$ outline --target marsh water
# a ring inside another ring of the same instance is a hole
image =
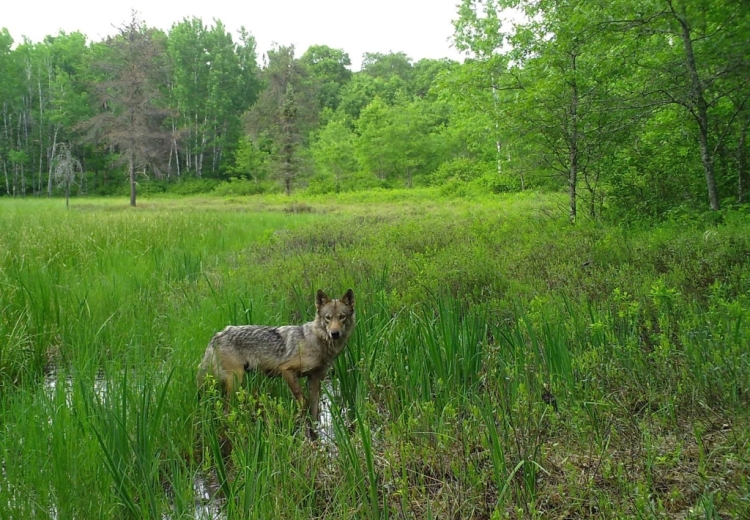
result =
[[[224,509],[225,499],[221,496],[219,483],[216,476],[213,472],[208,473],[198,472],[193,477],[194,510],[193,519],[198,520],[222,520],[227,518]],[[318,425],[319,447],[333,456],[336,452],[335,438],[331,403],[330,396],[336,394],[331,384],[328,380],[321,395],[320,408],[320,421]],[[51,401],[57,398],[58,387],[61,387],[66,405],[70,408],[73,404],[74,380],[71,376],[64,376],[54,369],[50,369],[45,375],[43,388],[47,398]],[[93,392],[97,399],[102,400],[106,399],[108,392],[108,382],[102,373],[93,378]],[[60,518],[57,511],[54,507],[49,513],[51,518]],[[162,519],[167,520],[171,518],[170,514],[165,514]],[[54,417],[50,416],[48,420],[53,421]]]

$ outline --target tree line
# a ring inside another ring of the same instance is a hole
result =
[[[456,11],[454,44],[467,55],[463,63],[446,60],[413,60],[403,53],[365,53],[361,70],[353,73],[346,51],[316,44],[300,55],[293,46],[276,46],[259,61],[253,36],[243,28],[233,37],[219,20],[208,26],[195,17],[177,23],[166,33],[149,27],[135,16],[112,37],[93,43],[80,33],[50,35],[40,43],[24,41],[15,47],[7,29],[0,30],[0,132],[1,194],[12,196],[48,195],[71,191],[105,194],[122,189],[126,178],[134,205],[137,189],[213,189],[220,181],[244,193],[303,189],[316,193],[383,187],[437,186],[447,194],[545,189],[568,191],[570,216],[660,216],[682,208],[719,210],[722,206],[747,203],[747,135],[750,124],[750,3],[731,0],[562,0],[462,0]]]

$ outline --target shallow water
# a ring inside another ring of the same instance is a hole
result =
[[[223,520],[227,516],[222,512],[223,500],[217,494],[219,486],[215,479],[208,479],[201,475],[196,475],[193,482],[193,487],[195,499],[195,511],[194,518],[197,520]],[[168,520],[171,517],[165,516],[164,520]]]
[[[68,375],[61,380],[56,369],[52,369],[45,376],[43,386],[46,394],[49,399],[53,399],[57,388],[58,384],[63,384],[66,398],[66,404],[72,407],[72,402],[73,386],[74,382],[72,377]],[[107,382],[103,374],[98,374],[94,381],[93,388],[95,395],[99,398],[103,398],[107,393]]]
[[[214,477],[200,474],[196,474],[193,480],[193,485],[195,509],[193,516],[196,520],[223,520],[227,517],[222,511],[224,501],[217,493],[219,485]],[[59,385],[63,386],[67,406],[72,406],[72,397],[74,389],[74,379],[70,376],[62,377],[57,370],[52,369],[45,376],[43,387],[47,398],[54,399]],[[95,378],[93,385],[93,390],[98,399],[106,398],[108,388],[106,380],[102,374]],[[57,510],[54,506],[49,512],[49,517],[53,519],[59,519]],[[163,514],[163,520],[168,520],[172,518],[170,514]],[[47,420],[51,421],[55,418],[51,417]]]
[[[335,441],[333,419],[331,405],[330,396],[335,394],[330,380],[324,381],[324,391],[321,391],[320,404],[319,406],[320,412],[319,422],[317,426],[317,432],[321,441],[321,442],[333,445]]]
[[[208,475],[197,473],[193,480],[193,487],[195,508],[193,516],[196,520],[225,520],[227,515],[223,512],[224,500],[218,493],[219,485],[214,475]],[[321,394],[320,403],[320,418],[317,426],[318,440],[318,447],[333,457],[337,454],[331,397],[336,398],[337,394],[330,381],[326,381],[324,390]],[[74,388],[74,379],[70,376],[64,376],[52,368],[45,376],[43,387],[47,398],[54,399],[58,388],[61,384],[65,395],[65,401],[68,406],[72,406],[72,399]],[[103,374],[94,378],[93,387],[94,394],[100,399],[105,399],[109,386]],[[57,519],[58,515],[55,507],[49,512],[50,518]],[[163,520],[171,520],[171,515],[165,513]],[[50,416],[49,421],[54,419]]]

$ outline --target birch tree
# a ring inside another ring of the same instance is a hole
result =
[[[569,196],[568,211],[571,222],[575,222],[578,216],[579,189],[582,178],[589,192],[589,212],[595,217],[601,162],[623,138],[623,133],[635,119],[620,90],[620,80],[628,75],[627,47],[609,28],[609,14],[603,6],[583,0],[560,2],[553,0],[464,0],[460,9],[461,18],[456,24],[458,42],[475,53],[490,75],[496,113],[504,128],[496,125],[496,131],[510,139],[520,138],[534,146],[546,170],[559,173],[566,181]],[[524,15],[506,29],[501,22],[501,11],[513,8]],[[497,139],[498,152],[506,145]],[[497,61],[497,54],[505,56],[505,60]]]
[[[179,153],[177,138],[172,144],[172,148],[177,157],[178,171],[180,163],[197,177],[202,177],[206,170],[215,177],[226,157],[234,152],[241,137],[241,116],[256,99],[259,89],[254,37],[242,28],[239,35],[239,43],[235,43],[231,35],[220,21],[216,20],[213,27],[206,26],[200,18],[191,18],[174,25],[169,33],[168,52],[172,66],[171,77],[171,104],[179,116],[175,120],[173,129],[182,146],[183,154]]]
[[[12,175],[11,152],[15,150],[14,141],[15,130],[13,108],[18,98],[20,72],[16,56],[11,49],[14,41],[7,29],[2,28],[0,32],[0,68],[3,72],[0,76],[0,107],[2,119],[0,130],[0,166],[3,172],[5,193],[12,195],[15,186],[12,182]]]

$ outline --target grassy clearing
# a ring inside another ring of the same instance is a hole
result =
[[[0,502],[0,517],[119,518],[195,518],[199,509],[195,495],[196,476],[208,479],[218,488],[216,502],[228,518],[741,518],[750,515],[750,349],[750,224],[746,216],[730,213],[720,226],[686,222],[645,229],[567,224],[555,196],[516,195],[475,201],[440,199],[427,191],[361,193],[321,198],[150,199],[134,210],[117,201],[91,199],[65,210],[59,201],[0,201]],[[311,318],[316,288],[342,293],[351,286],[357,294],[358,327],[346,353],[337,360],[331,387],[334,440],[316,445],[305,440],[294,401],[282,381],[252,378],[227,415],[217,399],[198,404],[194,388],[195,368],[212,333],[229,323],[292,323]]]

